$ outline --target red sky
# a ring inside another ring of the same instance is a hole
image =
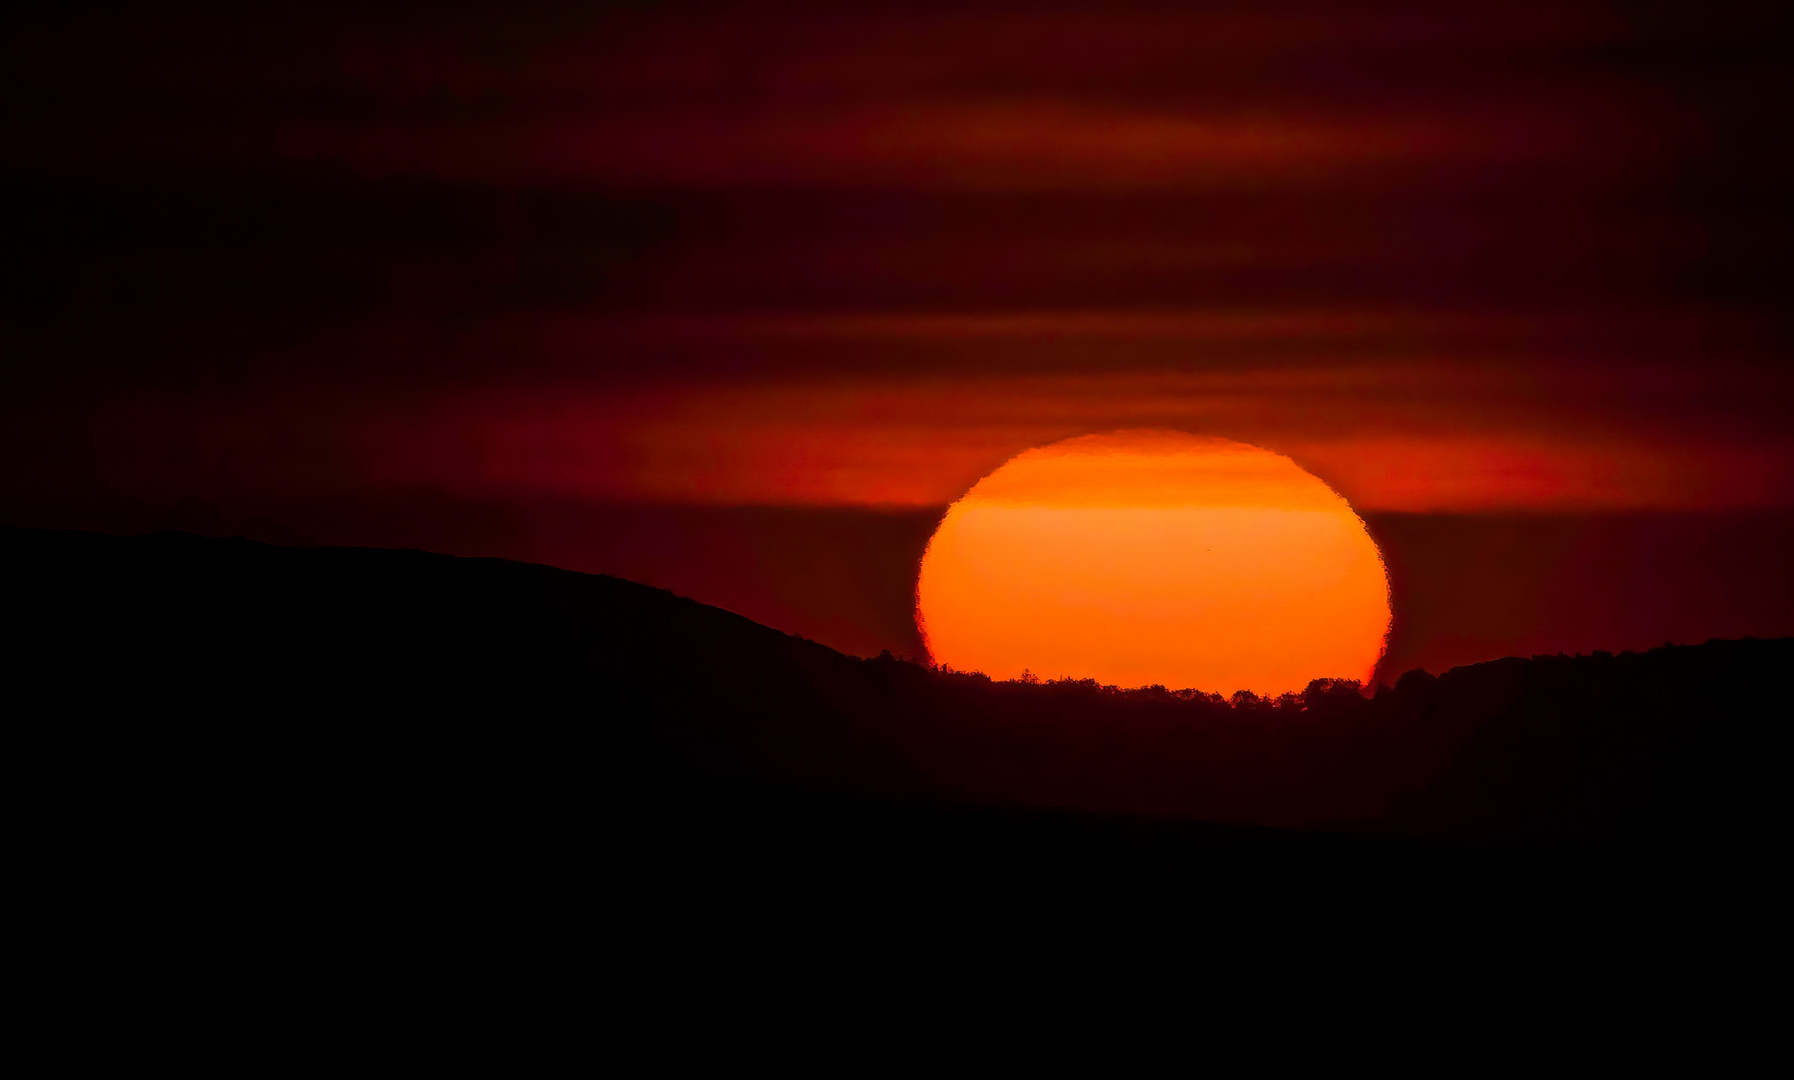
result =
[[[916,648],[900,607],[930,516],[1016,452],[1079,433],[1152,426],[1234,438],[1291,455],[1386,531],[1404,657],[1434,666],[1508,652],[1645,645],[1716,634],[1789,633],[1790,574],[1772,541],[1794,507],[1794,377],[1788,364],[1787,32],[1771,9],[1600,4],[827,7],[809,5],[195,6],[46,10],[10,23],[0,49],[6,199],[6,520],[123,529],[170,524],[324,542],[396,543],[637,575],[853,651]]]

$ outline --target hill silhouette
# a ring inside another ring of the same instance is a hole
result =
[[[595,995],[622,996],[641,1015],[720,992],[731,1002],[798,962],[824,995],[863,980],[937,989],[953,965],[1043,974],[1123,958],[1192,979],[1218,962],[1271,984],[1318,964],[1357,976],[1403,957],[1418,970],[1532,971],[1565,955],[1640,987],[1715,956],[1751,955],[1783,917],[1779,880],[1785,680],[1794,640],[1720,642],[1609,657],[1512,659],[1404,679],[1371,695],[1327,681],[1275,701],[1069,682],[998,682],[885,657],[857,659],[658,589],[528,564],[392,550],[280,548],[244,540],[0,530],[6,700],[18,921],[47,952],[35,981],[44,996],[138,1016],[152,1039],[158,1002],[245,1031],[281,1031],[279,1016],[353,1015],[384,1031],[405,1013],[483,1025],[499,1014],[585,1023]],[[715,971],[735,972],[737,984],[702,985]]]
[[[1152,688],[1122,691],[1086,681],[1000,682],[892,658],[857,659],[649,586],[533,565],[392,550],[289,548],[171,533],[137,537],[13,529],[0,532],[7,567],[5,646],[17,721],[40,766],[97,807],[128,802],[211,829],[219,819],[295,822],[346,815],[396,827],[450,819],[490,823],[523,813],[564,821],[630,806],[677,814],[720,797],[790,807],[815,798],[898,814],[1089,813],[1475,844],[1685,844],[1756,835],[1783,819],[1782,786],[1768,772],[1781,757],[1793,640],[1715,642],[1632,654],[1499,660],[1433,676],[1417,671],[1372,694],[1326,679],[1276,701]]]

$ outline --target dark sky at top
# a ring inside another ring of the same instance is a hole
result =
[[[1789,27],[1773,5],[1475,4],[850,7],[815,5],[53,5],[9,17],[0,47],[1,500],[8,522],[130,530],[171,525],[303,542],[397,544],[534,559],[650,580],[854,651],[917,647],[905,608],[916,556],[938,509],[1018,450],[1083,432],[1153,425],[1228,436],[1287,452],[1350,498],[1380,534],[1397,584],[1397,661],[1438,665],[1513,651],[1632,647],[1717,634],[1794,632],[1782,541],[1794,538],[1794,373],[1789,370]]]

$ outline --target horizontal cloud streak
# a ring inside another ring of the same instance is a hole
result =
[[[1794,505],[1794,444],[1760,432],[1750,438],[1684,416],[1689,388],[1673,371],[1657,373],[1661,409],[1641,408],[1642,379],[1631,384],[1623,412],[1609,408],[1607,382],[1590,375],[1579,400],[1557,379],[1543,390],[1525,369],[1361,365],[1334,369],[1239,370],[1187,375],[1163,373],[707,382],[622,386],[567,381],[489,386],[334,416],[271,388],[265,397],[157,399],[118,405],[95,423],[102,459],[122,488],[171,497],[209,487],[215,499],[235,486],[422,486],[479,497],[555,496],[610,501],[714,505],[934,506],[950,502],[1015,453],[1072,435],[1153,426],[1223,436],[1288,453],[1365,510],[1478,510],[1713,509]],[[1779,390],[1772,376],[1755,389]]]

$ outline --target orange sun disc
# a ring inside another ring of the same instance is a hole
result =
[[[1161,685],[1227,693],[1245,689],[1266,695],[1301,689],[1315,678],[1368,679],[1382,653],[1391,618],[1386,568],[1364,524],[1343,498],[1285,456],[1245,444],[1172,432],[1126,432],[1079,437],[1023,453],[982,480],[949,509],[925,552],[917,588],[918,621],[935,662],[1000,678],[1070,676],[1124,686]]]

